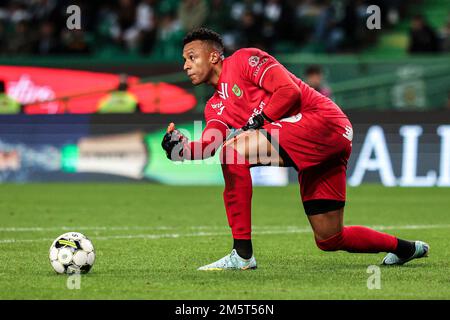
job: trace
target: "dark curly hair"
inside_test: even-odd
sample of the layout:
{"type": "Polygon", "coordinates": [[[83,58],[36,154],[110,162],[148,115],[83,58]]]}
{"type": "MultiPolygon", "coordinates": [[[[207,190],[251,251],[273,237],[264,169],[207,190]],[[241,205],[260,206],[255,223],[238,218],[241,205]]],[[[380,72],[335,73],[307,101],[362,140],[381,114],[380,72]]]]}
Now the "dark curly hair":
{"type": "Polygon", "coordinates": [[[193,41],[198,40],[205,41],[211,44],[215,49],[219,51],[222,56],[224,51],[224,46],[222,38],[218,33],[212,30],[202,27],[200,28],[196,28],[191,31],[184,37],[183,41],[183,45],[185,45],[193,41]]]}

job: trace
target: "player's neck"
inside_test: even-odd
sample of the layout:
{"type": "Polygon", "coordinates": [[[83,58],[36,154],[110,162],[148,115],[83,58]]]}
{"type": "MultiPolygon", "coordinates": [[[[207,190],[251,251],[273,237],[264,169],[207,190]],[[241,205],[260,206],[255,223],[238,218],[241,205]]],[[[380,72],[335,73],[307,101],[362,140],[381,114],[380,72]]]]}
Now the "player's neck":
{"type": "Polygon", "coordinates": [[[217,87],[220,77],[222,71],[223,63],[219,63],[215,65],[211,71],[211,76],[209,79],[208,84],[209,84],[215,88],[217,88],[217,87]]]}

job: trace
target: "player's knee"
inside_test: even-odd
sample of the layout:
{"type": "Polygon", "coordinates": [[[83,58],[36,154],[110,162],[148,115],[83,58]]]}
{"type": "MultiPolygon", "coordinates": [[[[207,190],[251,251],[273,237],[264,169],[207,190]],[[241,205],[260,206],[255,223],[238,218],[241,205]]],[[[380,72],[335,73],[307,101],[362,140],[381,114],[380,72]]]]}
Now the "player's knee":
{"type": "Polygon", "coordinates": [[[247,161],[244,155],[237,150],[233,144],[225,144],[222,148],[219,155],[222,166],[223,165],[247,164],[247,161]]]}
{"type": "Polygon", "coordinates": [[[316,237],[315,236],[315,240],[317,247],[323,251],[335,251],[340,250],[342,246],[343,237],[343,233],[342,231],[326,239],[322,240],[320,240],[316,237]]]}

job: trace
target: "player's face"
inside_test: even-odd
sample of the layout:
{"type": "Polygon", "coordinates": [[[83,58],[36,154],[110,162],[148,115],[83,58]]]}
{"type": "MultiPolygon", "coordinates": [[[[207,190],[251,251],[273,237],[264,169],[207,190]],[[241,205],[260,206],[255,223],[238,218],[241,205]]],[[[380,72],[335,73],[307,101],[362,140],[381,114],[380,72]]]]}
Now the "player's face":
{"type": "Polygon", "coordinates": [[[187,74],[191,81],[193,85],[198,85],[203,83],[208,82],[211,75],[213,65],[211,61],[211,53],[212,51],[207,44],[199,40],[195,40],[185,45],[183,50],[184,66],[184,70],[187,74]]]}

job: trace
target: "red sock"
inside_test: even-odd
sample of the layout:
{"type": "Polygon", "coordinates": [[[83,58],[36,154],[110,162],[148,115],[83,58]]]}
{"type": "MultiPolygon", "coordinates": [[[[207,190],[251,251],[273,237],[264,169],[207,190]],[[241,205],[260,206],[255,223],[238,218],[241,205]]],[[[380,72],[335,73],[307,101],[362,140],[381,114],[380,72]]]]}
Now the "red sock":
{"type": "Polygon", "coordinates": [[[321,249],[327,251],[345,250],[345,251],[357,253],[367,253],[390,252],[394,252],[396,249],[398,241],[396,237],[385,233],[379,232],[369,228],[361,226],[350,226],[344,227],[341,232],[325,240],[316,240],[317,246],[321,249]]]}
{"type": "Polygon", "coordinates": [[[222,169],[225,182],[225,189],[223,194],[228,222],[232,230],[233,238],[236,239],[251,239],[251,210],[252,188],[252,183],[249,163],[232,148],[227,148],[226,151],[224,146],[221,155],[222,169]]]}

